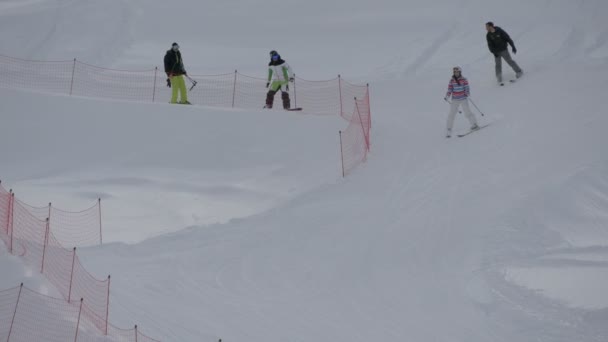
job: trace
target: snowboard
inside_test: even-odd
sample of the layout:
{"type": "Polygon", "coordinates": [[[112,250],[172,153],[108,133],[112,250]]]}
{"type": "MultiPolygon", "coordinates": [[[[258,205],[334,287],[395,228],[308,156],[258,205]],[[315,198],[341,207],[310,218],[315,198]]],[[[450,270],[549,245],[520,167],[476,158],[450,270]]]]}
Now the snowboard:
{"type": "MultiPolygon", "coordinates": [[[[301,107],[297,107],[295,108],[291,108],[285,109],[283,110],[290,111],[301,111],[304,109],[301,107]]],[[[264,105],[263,109],[272,109],[270,108],[269,108],[265,106],[264,105]]]]}

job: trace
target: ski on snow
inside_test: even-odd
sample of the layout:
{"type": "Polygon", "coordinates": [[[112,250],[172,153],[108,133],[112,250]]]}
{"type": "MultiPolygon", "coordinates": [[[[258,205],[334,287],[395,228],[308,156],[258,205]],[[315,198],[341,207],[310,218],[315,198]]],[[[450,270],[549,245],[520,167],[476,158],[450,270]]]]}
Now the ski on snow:
{"type": "Polygon", "coordinates": [[[458,134],[457,137],[463,137],[468,135],[472,133],[480,130],[490,125],[491,124],[486,124],[478,127],[480,128],[475,130],[470,130],[469,132],[462,134],[458,134]]]}

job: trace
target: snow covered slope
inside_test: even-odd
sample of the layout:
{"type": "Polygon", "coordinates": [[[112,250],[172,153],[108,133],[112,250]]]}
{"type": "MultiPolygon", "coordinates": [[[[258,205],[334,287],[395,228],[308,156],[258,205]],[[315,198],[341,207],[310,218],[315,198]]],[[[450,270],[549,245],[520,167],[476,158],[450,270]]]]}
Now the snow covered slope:
{"type": "MultiPolygon", "coordinates": [[[[80,208],[102,194],[109,244],[80,251],[86,267],[96,274],[112,274],[111,321],[120,327],[138,324],[152,336],[167,341],[366,341],[375,340],[426,341],[606,341],[608,313],[608,166],[604,90],[608,76],[607,1],[552,0],[542,2],[461,0],[457,1],[255,1],[214,2],[186,1],[0,1],[0,54],[37,59],[79,59],[104,66],[135,68],[157,65],[171,42],[179,41],[189,70],[201,72],[240,70],[264,75],[268,49],[278,49],[302,78],[325,79],[338,74],[372,82],[372,153],[368,162],[345,180],[340,180],[336,131],[344,126],[342,119],[304,116],[292,113],[251,112],[85,99],[0,90],[0,112],[4,132],[0,137],[0,177],[27,202],[80,208]],[[486,115],[477,119],[492,126],[463,138],[443,138],[447,107],[442,100],[453,65],[461,65],[472,86],[473,100],[486,115]],[[527,74],[518,82],[499,88],[495,83],[492,57],[486,49],[484,23],[490,19],[510,32],[519,50],[515,58],[527,74]],[[108,29],[88,30],[84,24],[100,22],[108,29]]],[[[0,288],[14,286],[21,273],[12,258],[1,256],[0,270],[13,276],[0,279],[0,288]]],[[[455,130],[466,131],[466,120],[458,115],[455,130]]]]}

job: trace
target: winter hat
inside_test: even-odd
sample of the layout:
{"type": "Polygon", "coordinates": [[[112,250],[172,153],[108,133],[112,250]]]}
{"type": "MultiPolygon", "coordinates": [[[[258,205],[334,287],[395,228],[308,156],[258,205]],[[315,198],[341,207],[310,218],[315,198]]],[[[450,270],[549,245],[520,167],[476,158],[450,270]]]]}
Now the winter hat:
{"type": "Polygon", "coordinates": [[[270,50],[270,56],[273,61],[276,61],[280,59],[281,58],[277,51],[276,50],[272,50],[271,52],[270,50]]]}
{"type": "Polygon", "coordinates": [[[458,72],[462,73],[462,70],[460,66],[456,66],[454,67],[453,68],[453,72],[459,71],[458,72]]]}
{"type": "Polygon", "coordinates": [[[176,46],[179,47],[178,43],[174,42],[172,43],[172,47],[176,46]]]}

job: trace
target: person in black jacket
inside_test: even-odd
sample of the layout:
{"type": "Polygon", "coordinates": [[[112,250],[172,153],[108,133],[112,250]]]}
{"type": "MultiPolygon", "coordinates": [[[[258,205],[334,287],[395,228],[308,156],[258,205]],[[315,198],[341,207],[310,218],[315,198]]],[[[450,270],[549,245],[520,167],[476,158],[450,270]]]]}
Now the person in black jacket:
{"type": "Polygon", "coordinates": [[[512,67],[516,74],[517,78],[521,77],[523,73],[522,69],[518,65],[511,57],[508,50],[508,43],[512,48],[513,54],[516,54],[517,50],[512,39],[510,37],[505,31],[491,22],[487,22],[486,25],[487,34],[486,36],[489,50],[495,56],[495,69],[497,80],[500,85],[504,85],[502,78],[502,57],[512,67]]]}
{"type": "Polygon", "coordinates": [[[172,92],[171,103],[189,104],[187,97],[187,91],[183,75],[187,75],[184,66],[181,54],[178,44],[174,42],[171,49],[167,51],[164,60],[164,66],[167,77],[167,86],[172,88],[172,92]],[[180,101],[177,100],[179,90],[180,96],[180,101]]]}

